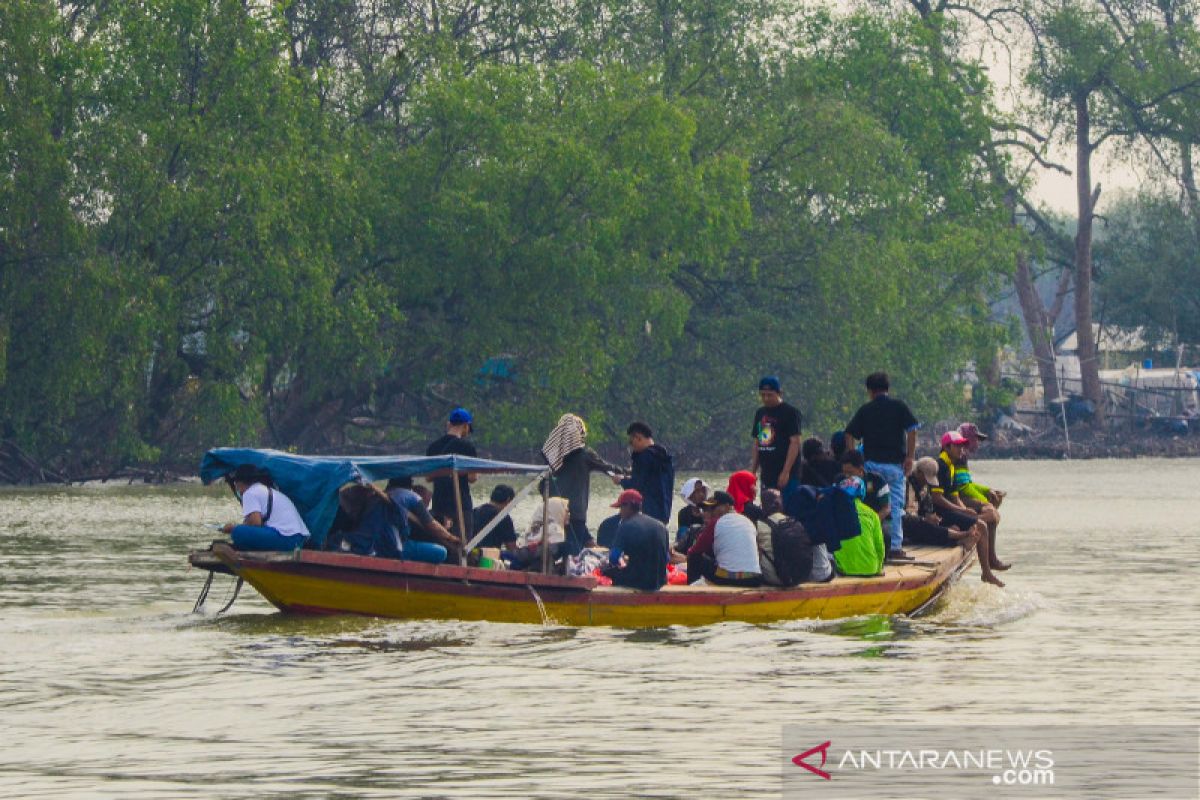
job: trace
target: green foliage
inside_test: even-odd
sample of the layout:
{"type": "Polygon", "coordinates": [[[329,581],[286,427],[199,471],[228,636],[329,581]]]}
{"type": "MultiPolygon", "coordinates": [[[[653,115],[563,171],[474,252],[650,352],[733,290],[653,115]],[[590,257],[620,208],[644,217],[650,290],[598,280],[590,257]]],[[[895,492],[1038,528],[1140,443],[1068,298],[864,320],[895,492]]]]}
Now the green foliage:
{"type": "Polygon", "coordinates": [[[486,446],[534,446],[565,409],[586,415],[598,440],[617,440],[630,417],[646,418],[677,448],[701,458],[745,448],[757,374],[777,371],[815,426],[839,428],[859,401],[863,374],[884,367],[921,414],[932,415],[957,402],[962,366],[1003,339],[985,304],[1014,259],[1003,205],[981,159],[993,115],[981,71],[963,62],[950,76],[938,37],[923,27],[868,14],[839,19],[773,2],[451,2],[420,9],[397,1],[299,0],[267,6],[232,0],[150,0],[136,4],[15,0],[0,18],[0,155],[0,433],[71,470],[143,461],[187,462],[209,445],[255,443],[304,449],[409,448],[430,434],[450,404],[474,404],[486,446]]]}
{"type": "Polygon", "coordinates": [[[1100,270],[1098,288],[1105,322],[1132,328],[1145,327],[1149,340],[1168,347],[1179,343],[1200,345],[1200,265],[1195,256],[1200,249],[1200,234],[1194,222],[1176,200],[1160,195],[1147,194],[1124,198],[1108,215],[1098,254],[1100,270]]]}

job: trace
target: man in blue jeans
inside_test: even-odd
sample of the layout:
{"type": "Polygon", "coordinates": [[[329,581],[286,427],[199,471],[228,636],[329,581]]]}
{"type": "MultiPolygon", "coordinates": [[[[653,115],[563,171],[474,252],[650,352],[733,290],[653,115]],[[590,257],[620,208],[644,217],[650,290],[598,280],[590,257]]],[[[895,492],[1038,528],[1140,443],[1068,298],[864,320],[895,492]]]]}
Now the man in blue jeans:
{"type": "MultiPolygon", "coordinates": [[[[912,468],[915,456],[916,434],[920,425],[905,402],[889,396],[890,382],[886,372],[875,372],[867,377],[865,383],[871,401],[860,407],[845,429],[847,449],[853,449],[858,441],[862,442],[866,470],[880,475],[889,484],[891,510],[901,510],[905,507],[906,479],[912,468]]],[[[902,513],[891,514],[887,527],[888,549],[887,558],[892,561],[912,559],[903,551],[902,513]]]]}
{"type": "Polygon", "coordinates": [[[225,478],[241,502],[244,518],[241,524],[228,523],[222,530],[230,535],[234,546],[240,550],[290,551],[302,547],[310,534],[296,507],[288,497],[273,486],[269,474],[244,463],[228,474],[225,478]]]}

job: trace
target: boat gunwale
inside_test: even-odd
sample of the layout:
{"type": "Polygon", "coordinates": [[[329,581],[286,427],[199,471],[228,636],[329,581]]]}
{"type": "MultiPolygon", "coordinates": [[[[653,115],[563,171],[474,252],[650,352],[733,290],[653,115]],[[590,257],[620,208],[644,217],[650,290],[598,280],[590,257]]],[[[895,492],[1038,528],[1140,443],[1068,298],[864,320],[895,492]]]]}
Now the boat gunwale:
{"type": "Polygon", "coordinates": [[[529,587],[543,591],[547,601],[612,606],[678,605],[683,606],[746,605],[768,602],[794,602],[861,595],[888,594],[936,586],[935,596],[971,563],[971,552],[939,561],[936,568],[922,567],[926,574],[846,578],[824,583],[808,583],[793,587],[664,587],[653,592],[600,587],[594,577],[576,578],[542,574],[409,562],[346,554],[299,551],[295,554],[239,552],[228,545],[214,545],[213,551],[194,551],[188,558],[196,566],[207,569],[211,567],[195,563],[197,555],[214,557],[235,574],[241,575],[244,569],[306,576],[361,585],[399,588],[398,581],[408,590],[487,598],[530,601],[529,587]]]}

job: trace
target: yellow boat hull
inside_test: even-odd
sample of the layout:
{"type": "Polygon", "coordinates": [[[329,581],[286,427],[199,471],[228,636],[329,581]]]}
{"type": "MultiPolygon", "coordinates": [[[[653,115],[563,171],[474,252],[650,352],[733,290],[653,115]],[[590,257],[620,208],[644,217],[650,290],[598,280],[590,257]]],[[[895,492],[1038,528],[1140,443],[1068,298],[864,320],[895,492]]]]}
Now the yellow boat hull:
{"type": "Polygon", "coordinates": [[[883,576],[868,578],[840,577],[831,582],[788,588],[743,589],[727,587],[668,586],[655,593],[596,586],[594,579],[533,575],[303,551],[293,554],[241,553],[221,544],[212,551],[191,554],[194,566],[237,574],[280,610],[302,613],[348,613],[404,619],[449,619],[523,623],[551,622],[573,626],[596,625],[636,628],[676,625],[697,626],[729,621],[767,623],[793,619],[831,619],[878,614],[909,614],[924,608],[971,564],[974,554],[958,548],[916,548],[917,563],[886,567],[883,576]]]}

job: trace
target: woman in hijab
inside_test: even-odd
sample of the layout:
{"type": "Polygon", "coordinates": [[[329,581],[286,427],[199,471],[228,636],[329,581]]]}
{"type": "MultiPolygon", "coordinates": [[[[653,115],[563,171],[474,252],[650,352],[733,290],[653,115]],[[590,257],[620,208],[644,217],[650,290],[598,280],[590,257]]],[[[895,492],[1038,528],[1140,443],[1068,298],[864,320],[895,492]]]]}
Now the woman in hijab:
{"type": "Polygon", "coordinates": [[[563,414],[543,444],[542,453],[551,469],[551,494],[566,499],[570,509],[565,549],[572,555],[577,555],[584,547],[593,546],[594,541],[587,527],[587,517],[590,495],[590,477],[592,472],[604,472],[610,474],[623,474],[622,468],[605,461],[593,450],[586,446],[587,427],[583,420],[575,414],[563,414]]]}
{"type": "Polygon", "coordinates": [[[753,502],[757,495],[756,487],[757,483],[756,476],[751,472],[743,470],[733,473],[730,477],[726,491],[734,500],[734,508],[736,512],[741,514],[756,522],[765,517],[761,508],[753,502]]]}
{"type": "Polygon", "coordinates": [[[681,552],[686,552],[695,539],[705,522],[704,515],[701,505],[707,498],[709,493],[709,487],[699,478],[693,477],[684,482],[680,494],[685,503],[678,513],[677,518],[678,526],[675,549],[681,552]]]}

